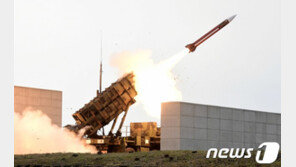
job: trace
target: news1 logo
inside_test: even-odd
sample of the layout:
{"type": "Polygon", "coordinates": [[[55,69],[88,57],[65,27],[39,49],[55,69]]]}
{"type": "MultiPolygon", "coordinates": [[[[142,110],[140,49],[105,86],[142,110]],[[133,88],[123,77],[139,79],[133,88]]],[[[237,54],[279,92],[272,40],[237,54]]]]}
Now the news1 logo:
{"type": "MultiPolygon", "coordinates": [[[[212,152],[212,157],[215,158],[218,156],[218,158],[250,158],[252,157],[252,153],[254,150],[254,148],[222,148],[218,150],[217,148],[210,148],[207,153],[206,158],[210,158],[212,152]]],[[[278,143],[274,142],[265,142],[261,144],[260,144],[257,151],[255,159],[257,163],[262,164],[270,164],[274,162],[277,158],[279,151],[280,147],[278,143]],[[262,150],[259,149],[262,149],[265,148],[265,149],[264,153],[262,150]]]]}

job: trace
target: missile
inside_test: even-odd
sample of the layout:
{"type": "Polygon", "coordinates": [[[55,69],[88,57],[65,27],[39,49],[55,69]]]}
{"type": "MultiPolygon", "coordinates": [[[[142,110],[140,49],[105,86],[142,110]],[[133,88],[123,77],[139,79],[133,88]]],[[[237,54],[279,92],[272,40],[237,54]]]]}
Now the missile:
{"type": "Polygon", "coordinates": [[[192,52],[194,52],[197,46],[198,46],[209,38],[220,30],[232,21],[236,16],[237,15],[234,15],[228,18],[212,29],[207,33],[203,35],[203,36],[194,42],[185,46],[185,47],[189,49],[189,53],[192,52]]]}

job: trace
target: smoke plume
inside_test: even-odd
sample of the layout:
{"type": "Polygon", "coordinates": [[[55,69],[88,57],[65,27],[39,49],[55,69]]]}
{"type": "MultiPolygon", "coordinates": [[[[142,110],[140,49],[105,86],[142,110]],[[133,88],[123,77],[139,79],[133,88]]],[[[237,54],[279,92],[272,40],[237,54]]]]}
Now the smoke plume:
{"type": "Polygon", "coordinates": [[[28,109],[20,113],[14,113],[14,153],[17,154],[47,153],[64,152],[96,153],[96,149],[92,146],[86,145],[84,140],[78,134],[78,136],[71,132],[66,129],[63,129],[51,123],[51,119],[46,115],[39,110],[35,111],[28,109]]]}
{"type": "Polygon", "coordinates": [[[115,54],[111,57],[110,65],[118,69],[118,70],[122,76],[125,73],[133,72],[135,75],[135,87],[138,93],[136,100],[143,105],[148,114],[157,118],[160,118],[161,103],[168,101],[175,101],[182,100],[182,96],[181,92],[177,89],[175,80],[173,75],[171,71],[174,66],[188,53],[187,49],[181,52],[166,59],[158,63],[156,63],[152,60],[150,51],[123,52],[115,54]]]}

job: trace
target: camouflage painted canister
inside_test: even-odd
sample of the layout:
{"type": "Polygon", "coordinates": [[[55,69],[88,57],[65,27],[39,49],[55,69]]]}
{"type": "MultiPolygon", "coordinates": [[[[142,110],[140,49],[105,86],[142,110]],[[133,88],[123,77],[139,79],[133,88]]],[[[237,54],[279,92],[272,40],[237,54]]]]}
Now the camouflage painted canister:
{"type": "Polygon", "coordinates": [[[129,105],[131,105],[136,102],[134,98],[137,94],[134,85],[134,73],[129,73],[107,88],[100,94],[88,103],[84,105],[84,107],[79,110],[72,115],[75,120],[77,125],[80,127],[91,126],[87,133],[89,135],[95,134],[98,130],[113,120],[117,116],[127,109],[129,105]]]}

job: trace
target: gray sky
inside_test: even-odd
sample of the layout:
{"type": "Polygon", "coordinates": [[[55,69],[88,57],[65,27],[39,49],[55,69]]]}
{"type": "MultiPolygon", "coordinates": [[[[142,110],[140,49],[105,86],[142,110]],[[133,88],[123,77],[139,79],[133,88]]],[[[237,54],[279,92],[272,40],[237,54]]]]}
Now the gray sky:
{"type": "MultiPolygon", "coordinates": [[[[250,0],[246,1],[228,0],[192,0],[182,1],[164,0],[160,1],[154,0],[145,1],[141,0],[109,1],[88,0],[84,1],[74,0],[15,0],[15,85],[59,90],[63,91],[63,124],[74,123],[71,114],[88,102],[95,96],[98,88],[100,31],[103,31],[103,56],[104,64],[103,87],[107,87],[118,78],[117,71],[109,65],[109,59],[112,54],[124,51],[132,51],[141,49],[152,51],[152,58],[156,61],[161,61],[173,55],[183,49],[185,45],[194,41],[226,18],[234,14],[239,14],[231,23],[200,46],[197,51],[184,58],[173,70],[177,80],[177,86],[183,96],[183,101],[273,112],[280,112],[280,0],[250,0]]],[[[131,107],[128,115],[126,125],[131,121],[161,121],[148,115],[140,104],[131,107]]]]}

